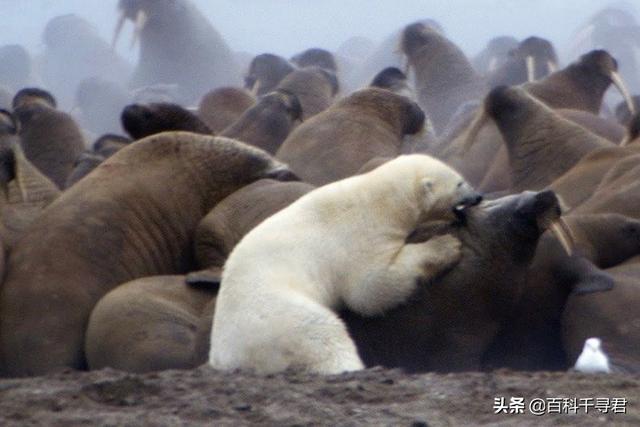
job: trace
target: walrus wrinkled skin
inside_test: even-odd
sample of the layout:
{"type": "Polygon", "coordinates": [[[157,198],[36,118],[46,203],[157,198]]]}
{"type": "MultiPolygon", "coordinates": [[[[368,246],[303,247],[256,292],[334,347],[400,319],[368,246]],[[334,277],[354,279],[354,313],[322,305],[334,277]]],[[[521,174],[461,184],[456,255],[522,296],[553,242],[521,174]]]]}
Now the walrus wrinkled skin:
{"type": "Polygon", "coordinates": [[[42,213],[16,245],[9,258],[6,279],[0,293],[0,347],[2,374],[12,376],[38,375],[63,367],[82,368],[86,365],[83,350],[84,333],[91,310],[101,297],[116,286],[136,278],[161,274],[183,274],[193,268],[192,239],[198,223],[215,204],[241,187],[262,178],[290,179],[291,175],[283,164],[276,161],[265,152],[227,138],[216,138],[181,132],[169,132],[146,138],[121,150],[68,190],[42,213]]]}

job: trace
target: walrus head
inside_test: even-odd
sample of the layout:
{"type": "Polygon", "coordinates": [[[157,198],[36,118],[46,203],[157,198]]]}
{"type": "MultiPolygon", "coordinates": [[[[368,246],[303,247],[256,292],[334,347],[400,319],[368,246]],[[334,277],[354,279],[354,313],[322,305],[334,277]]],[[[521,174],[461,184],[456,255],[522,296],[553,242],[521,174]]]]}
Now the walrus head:
{"type": "Polygon", "coordinates": [[[636,109],[633,100],[630,95],[623,80],[618,72],[618,62],[606,50],[594,50],[581,56],[575,67],[580,71],[584,78],[596,81],[604,81],[608,84],[613,84],[618,90],[623,97],[630,112],[635,113],[636,109]]]}

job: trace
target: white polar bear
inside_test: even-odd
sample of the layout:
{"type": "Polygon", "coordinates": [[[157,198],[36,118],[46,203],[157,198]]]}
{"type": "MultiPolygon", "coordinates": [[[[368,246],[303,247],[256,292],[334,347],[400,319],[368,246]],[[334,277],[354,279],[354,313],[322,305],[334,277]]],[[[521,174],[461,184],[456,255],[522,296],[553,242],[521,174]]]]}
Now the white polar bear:
{"type": "Polygon", "coordinates": [[[414,292],[419,277],[432,277],[457,262],[460,256],[460,242],[451,235],[440,236],[423,243],[408,244],[404,241],[417,225],[428,221],[455,220],[455,210],[479,203],[482,198],[454,170],[434,158],[424,155],[408,155],[399,157],[365,174],[352,177],[316,189],[267,219],[246,235],[233,250],[225,264],[213,322],[209,364],[218,369],[252,368],[264,374],[292,369],[327,374],[363,369],[363,364],[343,322],[334,312],[343,305],[363,315],[379,314],[404,302],[414,292]]]}

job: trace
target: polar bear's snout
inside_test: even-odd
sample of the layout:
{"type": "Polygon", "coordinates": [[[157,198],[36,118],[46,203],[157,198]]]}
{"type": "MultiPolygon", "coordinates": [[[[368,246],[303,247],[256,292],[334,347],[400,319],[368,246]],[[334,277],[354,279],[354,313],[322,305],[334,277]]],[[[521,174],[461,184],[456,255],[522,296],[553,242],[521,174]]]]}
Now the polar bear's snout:
{"type": "Polygon", "coordinates": [[[467,208],[478,205],[483,199],[483,195],[472,188],[468,183],[464,182],[460,182],[458,185],[458,200],[454,204],[453,209],[454,213],[459,214],[463,212],[467,208]]]}

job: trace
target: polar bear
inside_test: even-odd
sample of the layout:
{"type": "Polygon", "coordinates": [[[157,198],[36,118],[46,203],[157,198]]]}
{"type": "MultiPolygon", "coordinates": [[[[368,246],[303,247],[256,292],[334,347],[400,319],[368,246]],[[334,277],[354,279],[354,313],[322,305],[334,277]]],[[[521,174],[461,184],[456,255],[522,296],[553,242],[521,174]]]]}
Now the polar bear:
{"type": "Polygon", "coordinates": [[[225,264],[212,327],[209,363],[215,368],[225,370],[248,368],[264,374],[292,369],[323,374],[333,374],[365,368],[354,344],[336,311],[344,306],[363,315],[377,315],[402,303],[413,293],[420,277],[431,277],[454,265],[460,258],[460,242],[451,235],[440,236],[422,243],[408,244],[404,241],[418,224],[430,221],[454,221],[457,210],[479,203],[481,198],[458,173],[443,163],[429,156],[416,154],[398,157],[365,174],[351,177],[316,189],[264,221],[247,234],[235,247],[225,264]]]}

